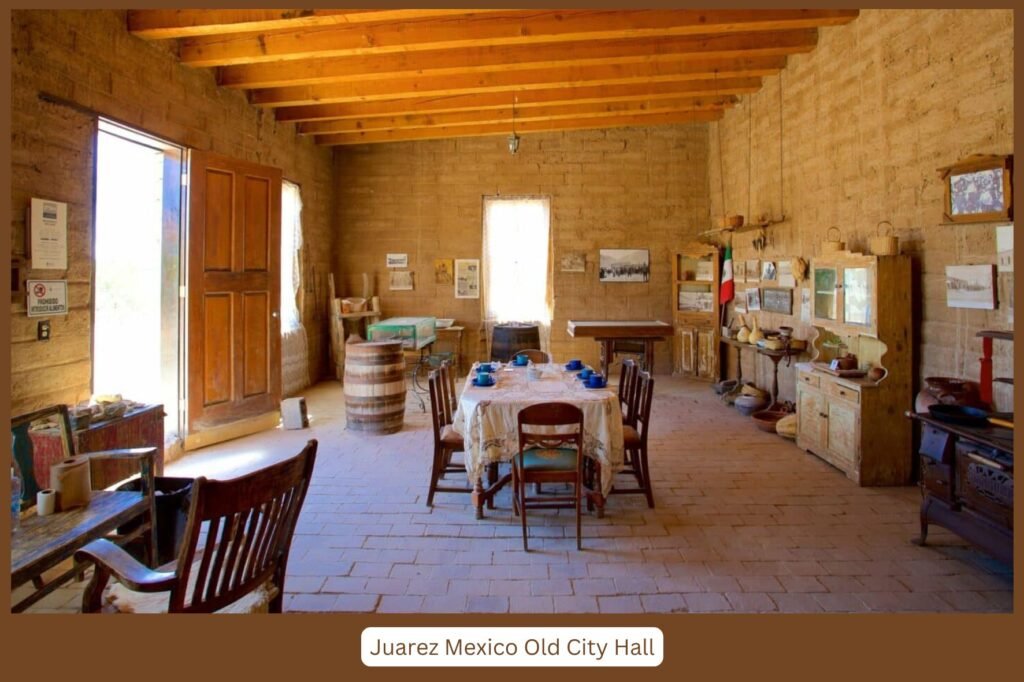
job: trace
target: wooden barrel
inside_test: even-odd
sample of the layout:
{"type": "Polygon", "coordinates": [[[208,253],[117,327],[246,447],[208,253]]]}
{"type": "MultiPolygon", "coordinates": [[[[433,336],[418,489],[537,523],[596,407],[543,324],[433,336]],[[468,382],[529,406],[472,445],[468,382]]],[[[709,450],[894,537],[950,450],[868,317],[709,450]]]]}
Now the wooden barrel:
{"type": "Polygon", "coordinates": [[[519,323],[507,323],[494,326],[493,331],[491,349],[491,361],[508,362],[519,350],[534,349],[540,349],[539,326],[519,323]]]}
{"type": "Polygon", "coordinates": [[[344,391],[346,403],[347,429],[379,434],[394,433],[401,430],[403,424],[406,398],[405,363],[401,341],[383,341],[379,342],[353,343],[346,344],[344,382],[344,391]]]}

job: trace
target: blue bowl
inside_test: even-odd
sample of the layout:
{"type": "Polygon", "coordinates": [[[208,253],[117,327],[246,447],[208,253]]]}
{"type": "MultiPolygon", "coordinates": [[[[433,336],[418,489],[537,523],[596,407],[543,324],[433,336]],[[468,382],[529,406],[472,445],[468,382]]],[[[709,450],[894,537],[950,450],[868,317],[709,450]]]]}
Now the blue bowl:
{"type": "Polygon", "coordinates": [[[565,365],[566,369],[573,371],[577,371],[583,369],[583,362],[577,359],[574,359],[565,365]]]}

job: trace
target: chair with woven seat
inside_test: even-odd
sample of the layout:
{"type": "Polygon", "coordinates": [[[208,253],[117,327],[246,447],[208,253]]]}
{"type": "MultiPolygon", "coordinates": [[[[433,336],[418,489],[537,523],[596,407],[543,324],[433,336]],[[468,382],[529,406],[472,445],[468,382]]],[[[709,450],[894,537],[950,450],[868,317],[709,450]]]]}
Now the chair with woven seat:
{"type": "Polygon", "coordinates": [[[200,613],[266,610],[273,613],[281,613],[287,562],[294,530],[310,483],[316,457],[317,441],[310,439],[298,455],[235,479],[219,481],[198,477],[193,485],[188,518],[177,561],[161,570],[148,569],[115,544],[96,539],[74,554],[77,561],[92,563],[94,571],[83,595],[83,612],[100,612],[105,608],[131,612],[185,612],[200,613]],[[112,576],[119,584],[109,584],[112,576]]]}
{"type": "Polygon", "coordinates": [[[654,508],[653,492],[648,461],[648,441],[651,406],[653,395],[654,381],[649,372],[640,371],[636,374],[633,392],[633,404],[629,409],[632,415],[632,423],[623,423],[624,451],[624,467],[620,473],[630,474],[637,480],[637,488],[623,488],[616,485],[610,492],[616,494],[641,493],[645,495],[649,507],[654,508]]]}
{"type": "Polygon", "coordinates": [[[525,355],[529,361],[538,364],[547,364],[551,362],[550,354],[544,351],[537,349],[517,350],[509,359],[509,361],[513,361],[518,355],[525,355]]]}
{"type": "Polygon", "coordinates": [[[452,462],[453,453],[464,451],[464,439],[452,426],[452,418],[455,404],[453,398],[449,397],[453,392],[453,385],[447,366],[441,369],[432,371],[428,377],[433,435],[433,452],[430,482],[426,504],[429,508],[432,504],[436,492],[472,493],[472,488],[443,485],[439,483],[446,473],[466,473],[464,464],[452,462]]]}
{"type": "Polygon", "coordinates": [[[583,430],[583,413],[577,406],[563,402],[551,402],[531,405],[518,412],[518,429],[519,449],[513,460],[513,509],[521,518],[524,550],[528,551],[527,508],[558,508],[571,507],[575,508],[577,549],[581,549],[581,507],[584,479],[583,430]],[[529,483],[545,483],[550,482],[573,483],[573,496],[545,495],[541,497],[527,497],[526,492],[529,483]],[[557,427],[563,427],[559,433],[552,432],[557,427]]]}

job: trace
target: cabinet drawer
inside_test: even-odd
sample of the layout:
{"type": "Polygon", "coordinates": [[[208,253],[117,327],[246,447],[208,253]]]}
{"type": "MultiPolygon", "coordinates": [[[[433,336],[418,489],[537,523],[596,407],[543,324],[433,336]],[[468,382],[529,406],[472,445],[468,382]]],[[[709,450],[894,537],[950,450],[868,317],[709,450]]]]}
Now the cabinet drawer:
{"type": "Polygon", "coordinates": [[[963,505],[1008,528],[1013,528],[1013,466],[1012,457],[998,451],[965,440],[957,442],[956,449],[957,470],[956,475],[956,494],[963,505]]]}
{"type": "Polygon", "coordinates": [[[948,465],[939,463],[926,456],[921,456],[921,476],[922,484],[929,494],[952,504],[953,500],[953,493],[951,475],[952,467],[948,465]]]}
{"type": "Polygon", "coordinates": [[[799,382],[811,386],[818,387],[820,379],[818,375],[806,372],[801,371],[798,372],[799,382]]]}
{"type": "Polygon", "coordinates": [[[846,400],[855,404],[859,404],[860,400],[860,392],[855,389],[829,381],[824,383],[824,392],[831,397],[835,397],[846,400]]]}

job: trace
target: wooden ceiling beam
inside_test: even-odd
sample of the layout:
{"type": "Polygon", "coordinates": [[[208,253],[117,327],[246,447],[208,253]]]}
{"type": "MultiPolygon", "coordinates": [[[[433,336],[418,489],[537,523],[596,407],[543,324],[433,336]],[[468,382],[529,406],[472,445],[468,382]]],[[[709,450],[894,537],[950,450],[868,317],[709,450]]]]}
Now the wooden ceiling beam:
{"type": "Polygon", "coordinates": [[[776,56],[810,52],[817,44],[818,30],[812,28],[787,31],[699,36],[674,36],[645,39],[586,41],[567,46],[558,44],[489,46],[413,53],[396,53],[225,66],[219,69],[218,83],[225,86],[252,89],[398,77],[459,74],[557,67],[628,63],[647,63],[681,61],[690,59],[776,56]]]}
{"type": "MultiPolygon", "coordinates": [[[[532,90],[517,93],[517,109],[524,111],[530,107],[573,102],[583,104],[611,101],[648,100],[664,98],[725,96],[757,92],[761,87],[761,78],[746,78],[705,80],[658,83],[645,83],[532,90]]],[[[420,97],[357,103],[323,104],[279,108],[275,112],[277,120],[285,122],[300,122],[358,118],[370,116],[388,116],[427,113],[440,113],[504,108],[509,106],[510,100],[508,93],[500,92],[437,97],[420,97]]]]}
{"type": "Polygon", "coordinates": [[[347,56],[360,54],[448,49],[489,45],[561,43],[591,40],[783,30],[845,24],[857,17],[858,10],[785,9],[776,10],[524,10],[493,17],[484,13],[407,22],[368,24],[182,38],[179,44],[179,58],[182,63],[193,66],[220,66],[258,62],[347,56]]]}
{"type": "Polygon", "coordinates": [[[253,105],[273,107],[364,101],[490,92],[519,92],[528,90],[589,85],[609,85],[642,82],[662,82],[738,78],[773,75],[785,67],[786,57],[759,57],[727,60],[702,60],[672,63],[633,64],[551,68],[509,72],[386,79],[312,86],[301,86],[253,90],[249,99],[253,105]]]}
{"type": "MultiPolygon", "coordinates": [[[[517,127],[528,121],[552,121],[562,119],[604,117],[614,114],[650,114],[695,111],[720,111],[735,104],[738,98],[732,96],[725,98],[685,98],[579,104],[575,103],[515,109],[514,118],[517,127]]],[[[428,128],[442,126],[460,126],[502,123],[510,127],[513,120],[513,108],[507,108],[432,114],[413,114],[398,116],[385,116],[327,121],[310,122],[299,125],[299,133],[321,135],[327,134],[382,130],[428,128]]]]}
{"type": "MultiPolygon", "coordinates": [[[[520,126],[517,121],[516,133],[530,133],[566,130],[597,129],[624,127],[664,125],[712,121],[721,118],[721,111],[695,111],[644,115],[640,114],[614,115],[608,117],[525,122],[520,126]]],[[[448,138],[507,135],[512,131],[508,124],[484,124],[477,126],[449,126],[404,130],[391,130],[317,136],[316,143],[323,145],[351,145],[448,138]]]]}
{"type": "MultiPolygon", "coordinates": [[[[238,10],[168,9],[128,10],[128,29],[132,34],[149,39],[168,39],[236,33],[268,31],[392,21],[405,21],[467,14],[467,10],[447,9],[332,10],[326,9],[246,9],[238,10]]],[[[493,10],[475,10],[480,13],[491,13],[493,10]]]]}

